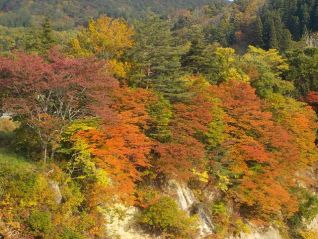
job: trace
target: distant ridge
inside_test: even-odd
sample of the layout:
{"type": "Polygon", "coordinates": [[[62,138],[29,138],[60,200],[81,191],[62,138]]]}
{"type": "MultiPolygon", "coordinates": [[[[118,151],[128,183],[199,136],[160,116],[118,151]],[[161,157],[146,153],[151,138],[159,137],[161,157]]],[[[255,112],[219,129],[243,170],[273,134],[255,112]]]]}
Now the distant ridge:
{"type": "Polygon", "coordinates": [[[138,18],[151,11],[161,14],[165,14],[178,9],[199,7],[208,4],[219,2],[225,2],[228,0],[32,0],[0,0],[0,24],[5,26],[14,27],[27,26],[39,24],[45,16],[49,16],[54,21],[56,28],[63,28],[67,29],[85,23],[89,18],[98,16],[102,14],[106,14],[115,17],[123,17],[129,19],[138,18]]]}

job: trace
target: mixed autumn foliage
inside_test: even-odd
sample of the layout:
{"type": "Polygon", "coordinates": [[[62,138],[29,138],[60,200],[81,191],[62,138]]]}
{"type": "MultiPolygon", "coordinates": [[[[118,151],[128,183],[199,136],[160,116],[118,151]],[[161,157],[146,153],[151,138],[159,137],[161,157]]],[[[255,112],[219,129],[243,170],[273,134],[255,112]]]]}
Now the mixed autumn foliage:
{"type": "MultiPolygon", "coordinates": [[[[247,220],[258,225],[270,225],[276,222],[284,226],[294,225],[290,232],[299,235],[300,217],[308,219],[303,209],[306,202],[310,208],[317,203],[309,192],[315,183],[312,177],[318,158],[316,143],[318,91],[316,87],[314,61],[318,57],[317,49],[300,49],[283,55],[276,49],[261,49],[250,45],[244,54],[238,55],[234,49],[191,37],[177,45],[176,31],[172,31],[169,22],[153,15],[133,27],[123,20],[104,17],[89,22],[88,26],[71,39],[68,45],[59,45],[53,37],[47,21],[44,25],[40,43],[22,51],[13,51],[0,56],[0,111],[8,115],[4,128],[0,125],[1,145],[31,161],[22,163],[21,170],[8,167],[0,167],[0,175],[5,178],[4,189],[0,191],[0,233],[15,233],[26,238],[102,238],[106,236],[104,214],[116,203],[138,206],[144,213],[138,221],[153,233],[167,233],[167,238],[193,238],[195,220],[179,210],[171,197],[150,196],[151,200],[143,194],[156,194],[171,180],[182,180],[198,192],[202,204],[222,205],[210,210],[212,216],[219,219],[247,220]],[[57,183],[61,187],[61,199],[57,200],[52,185],[57,183]],[[177,224],[178,217],[171,217],[175,211],[183,221],[177,224]],[[154,214],[162,209],[161,219],[154,214]],[[226,204],[229,210],[219,210],[226,204]],[[31,168],[40,165],[37,171],[31,168]],[[191,222],[189,229],[184,225],[191,222]],[[308,77],[303,78],[303,70],[308,77]]],[[[240,225],[224,224],[228,234],[240,225]]],[[[214,236],[226,236],[217,230],[214,236]]]]}

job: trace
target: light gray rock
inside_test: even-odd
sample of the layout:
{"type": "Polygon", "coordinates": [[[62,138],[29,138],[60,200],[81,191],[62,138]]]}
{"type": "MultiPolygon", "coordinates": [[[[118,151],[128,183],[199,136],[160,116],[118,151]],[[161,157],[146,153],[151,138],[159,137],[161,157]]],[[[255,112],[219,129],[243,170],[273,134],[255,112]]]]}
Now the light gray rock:
{"type": "Polygon", "coordinates": [[[57,182],[50,180],[49,183],[51,187],[55,194],[55,199],[56,203],[60,204],[62,201],[62,196],[59,185],[57,182]]]}
{"type": "Polygon", "coordinates": [[[231,237],[227,239],[283,239],[279,231],[279,230],[276,229],[272,227],[269,228],[263,231],[259,231],[253,228],[249,234],[243,233],[240,234],[242,235],[235,237],[231,237]]]}
{"type": "Polygon", "coordinates": [[[318,214],[313,220],[307,227],[308,230],[317,230],[318,232],[318,214]]]}
{"type": "MultiPolygon", "coordinates": [[[[190,188],[186,185],[173,180],[169,182],[170,191],[171,190],[172,190],[176,192],[177,200],[179,205],[182,210],[186,211],[190,214],[191,209],[198,203],[198,201],[190,188]]],[[[213,232],[214,227],[212,221],[210,217],[204,208],[200,207],[197,207],[197,211],[200,221],[199,229],[200,231],[200,235],[202,236],[206,236],[212,234],[213,232]]]]}
{"type": "Polygon", "coordinates": [[[105,213],[105,215],[107,222],[106,228],[107,232],[109,238],[114,239],[156,239],[158,238],[144,233],[141,229],[136,226],[134,222],[134,214],[138,213],[138,209],[134,207],[127,207],[121,204],[117,204],[105,213]]]}

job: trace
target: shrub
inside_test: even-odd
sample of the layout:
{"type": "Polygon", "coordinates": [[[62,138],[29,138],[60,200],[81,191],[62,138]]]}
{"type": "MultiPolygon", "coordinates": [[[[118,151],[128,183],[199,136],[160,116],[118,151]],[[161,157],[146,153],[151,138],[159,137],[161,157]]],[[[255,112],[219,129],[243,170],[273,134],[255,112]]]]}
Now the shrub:
{"type": "Polygon", "coordinates": [[[44,235],[48,234],[51,230],[52,228],[51,215],[49,212],[41,211],[35,210],[37,211],[33,211],[29,217],[28,221],[29,225],[33,232],[38,235],[40,234],[44,234],[44,235]]]}
{"type": "Polygon", "coordinates": [[[197,229],[197,217],[190,217],[183,211],[179,209],[176,202],[171,198],[166,196],[159,199],[158,201],[142,211],[137,217],[137,222],[139,223],[147,229],[152,232],[159,233],[168,234],[170,238],[193,238],[196,233],[197,229]]]}
{"type": "Polygon", "coordinates": [[[84,237],[79,234],[79,233],[67,228],[65,228],[63,232],[56,238],[59,239],[84,239],[84,237]]]}
{"type": "Polygon", "coordinates": [[[14,130],[16,130],[19,124],[13,121],[9,118],[0,118],[0,146],[5,146],[9,144],[14,137],[14,130]]]}
{"type": "Polygon", "coordinates": [[[294,236],[299,235],[298,230],[303,228],[307,222],[311,222],[318,213],[318,200],[317,196],[307,190],[308,189],[302,188],[295,188],[294,190],[294,194],[298,197],[299,205],[298,211],[288,220],[288,224],[291,230],[291,234],[294,236]]]}
{"type": "Polygon", "coordinates": [[[316,231],[302,231],[298,234],[300,234],[301,239],[315,239],[317,238],[317,234],[318,232],[316,231]]]}
{"type": "Polygon", "coordinates": [[[221,238],[226,238],[224,237],[228,236],[229,228],[231,225],[231,216],[226,203],[222,201],[215,201],[211,206],[211,210],[212,216],[215,226],[215,231],[217,235],[221,238]]]}
{"type": "Polygon", "coordinates": [[[0,132],[4,132],[6,133],[13,132],[16,128],[17,130],[18,124],[9,118],[0,118],[0,132]]]}

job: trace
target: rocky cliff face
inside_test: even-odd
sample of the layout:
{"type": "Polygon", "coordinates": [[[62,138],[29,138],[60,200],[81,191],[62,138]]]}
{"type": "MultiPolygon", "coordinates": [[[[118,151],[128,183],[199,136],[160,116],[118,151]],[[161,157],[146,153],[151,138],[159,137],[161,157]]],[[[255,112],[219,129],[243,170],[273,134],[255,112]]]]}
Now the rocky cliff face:
{"type": "MultiPolygon", "coordinates": [[[[114,209],[106,213],[108,223],[106,227],[110,238],[117,239],[164,239],[153,235],[145,234],[134,222],[134,215],[138,213],[138,209],[133,207],[126,208],[122,205],[117,205],[114,209]]],[[[191,214],[194,208],[200,219],[199,235],[196,239],[202,239],[211,234],[214,228],[213,223],[208,213],[199,203],[193,192],[185,184],[174,181],[171,181],[167,189],[167,193],[175,198],[181,209],[191,214]]],[[[250,227],[250,234],[242,233],[238,236],[232,236],[225,239],[284,239],[279,230],[272,227],[265,229],[250,227]]],[[[313,239],[318,239],[318,215],[308,226],[307,229],[313,231],[317,231],[317,238],[313,239]]]]}
{"type": "Polygon", "coordinates": [[[62,201],[62,194],[60,190],[59,184],[55,181],[50,180],[49,183],[55,195],[55,200],[57,204],[60,204],[62,201]]]}
{"type": "MultiPolygon", "coordinates": [[[[200,218],[200,236],[197,238],[203,238],[208,235],[212,234],[214,228],[213,223],[207,212],[202,207],[198,206],[198,201],[195,197],[192,191],[184,184],[173,181],[170,184],[170,188],[175,190],[177,196],[176,198],[179,204],[180,208],[190,213],[193,207],[197,207],[197,211],[200,218]]],[[[249,234],[243,233],[240,236],[227,238],[230,239],[283,239],[278,229],[271,227],[266,230],[259,230],[256,228],[251,228],[251,232],[249,234]]],[[[317,229],[318,227],[318,215],[317,217],[317,229]]]]}
{"type": "MultiPolygon", "coordinates": [[[[134,224],[134,215],[138,213],[138,209],[133,207],[127,208],[122,205],[116,205],[116,207],[112,210],[106,213],[107,221],[109,222],[106,227],[109,234],[111,238],[132,239],[156,239],[161,237],[156,237],[152,235],[148,235],[142,232],[142,231],[138,226],[134,224]],[[121,213],[117,212],[121,211],[121,213]]],[[[204,208],[198,205],[198,201],[191,190],[187,186],[182,183],[179,183],[175,181],[171,181],[168,186],[167,191],[171,196],[174,196],[179,205],[181,209],[191,214],[191,213],[194,208],[198,215],[200,220],[199,232],[198,239],[203,238],[208,235],[212,233],[214,227],[212,221],[204,208]]]]}
{"type": "Polygon", "coordinates": [[[283,239],[278,230],[272,227],[264,231],[259,231],[256,229],[252,229],[250,233],[248,234],[243,233],[239,236],[235,237],[231,237],[227,239],[283,239]]]}
{"type": "Polygon", "coordinates": [[[318,237],[318,214],[313,220],[307,227],[308,230],[317,231],[317,239],[318,237]]]}
{"type": "Polygon", "coordinates": [[[170,181],[170,188],[175,191],[177,196],[176,198],[178,202],[181,209],[188,212],[190,215],[192,210],[196,210],[200,220],[200,225],[199,229],[200,231],[200,235],[203,236],[209,235],[214,232],[213,231],[214,227],[211,219],[205,209],[198,204],[198,201],[191,190],[185,185],[174,181],[170,181]]]}
{"type": "Polygon", "coordinates": [[[105,214],[108,223],[106,227],[107,232],[110,238],[115,239],[157,239],[154,236],[145,234],[134,222],[134,214],[138,213],[138,209],[134,207],[130,207],[128,208],[123,205],[119,204],[105,214]]]}

